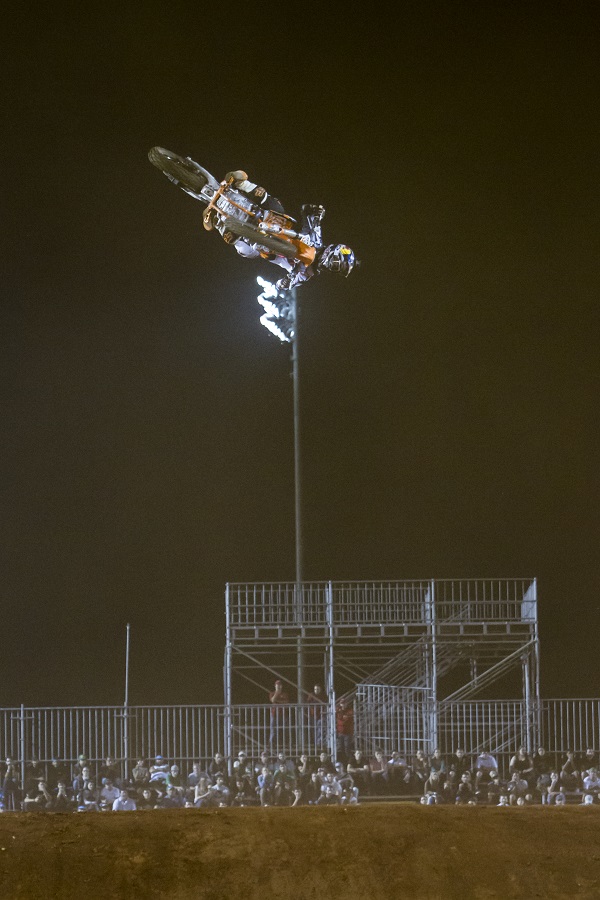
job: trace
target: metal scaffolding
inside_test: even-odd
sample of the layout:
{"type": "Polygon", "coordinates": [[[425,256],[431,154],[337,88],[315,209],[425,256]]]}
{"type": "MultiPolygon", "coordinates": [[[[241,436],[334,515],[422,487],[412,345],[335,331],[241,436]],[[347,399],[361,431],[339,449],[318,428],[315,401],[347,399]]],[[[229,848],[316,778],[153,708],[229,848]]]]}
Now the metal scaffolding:
{"type": "MultiPolygon", "coordinates": [[[[226,585],[225,716],[238,700],[238,693],[250,684],[254,693],[251,702],[263,702],[275,679],[282,679],[293,703],[303,704],[307,699],[306,683],[323,685],[329,701],[330,747],[334,748],[335,702],[343,695],[354,702],[356,732],[363,746],[388,745],[433,749],[448,728],[448,716],[459,704],[484,697],[488,700],[521,699],[526,723],[519,721],[518,730],[527,746],[535,745],[540,728],[536,711],[540,701],[537,588],[535,579],[501,579],[421,580],[390,582],[344,582],[232,584],[226,585]]],[[[497,735],[494,743],[512,744],[514,734],[497,735]]],[[[503,719],[502,728],[511,730],[503,719]]]]}

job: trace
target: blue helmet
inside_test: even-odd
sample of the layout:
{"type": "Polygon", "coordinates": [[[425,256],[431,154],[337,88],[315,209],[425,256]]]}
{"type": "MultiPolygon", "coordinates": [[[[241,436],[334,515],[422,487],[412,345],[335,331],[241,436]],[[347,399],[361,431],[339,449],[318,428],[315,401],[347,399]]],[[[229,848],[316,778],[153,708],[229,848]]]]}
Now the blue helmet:
{"type": "Polygon", "coordinates": [[[354,252],[348,247],[342,244],[334,245],[333,244],[324,248],[317,265],[318,270],[326,269],[348,277],[357,263],[354,252]]]}

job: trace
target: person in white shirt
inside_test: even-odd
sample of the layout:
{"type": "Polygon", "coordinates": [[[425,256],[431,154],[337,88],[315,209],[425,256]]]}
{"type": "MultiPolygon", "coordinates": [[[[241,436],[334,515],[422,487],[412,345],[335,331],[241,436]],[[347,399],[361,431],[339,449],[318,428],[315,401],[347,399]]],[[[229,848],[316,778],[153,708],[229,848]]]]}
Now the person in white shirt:
{"type": "Polygon", "coordinates": [[[129,797],[127,790],[121,790],[119,793],[119,797],[112,803],[112,811],[134,811],[137,809],[137,805],[135,801],[129,797]]]}

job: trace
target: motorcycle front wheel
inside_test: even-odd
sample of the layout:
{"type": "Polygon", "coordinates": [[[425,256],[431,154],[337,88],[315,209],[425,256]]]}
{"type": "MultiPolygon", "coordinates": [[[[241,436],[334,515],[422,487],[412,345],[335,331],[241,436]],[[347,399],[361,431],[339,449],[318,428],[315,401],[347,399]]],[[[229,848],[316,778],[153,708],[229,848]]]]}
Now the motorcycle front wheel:
{"type": "Polygon", "coordinates": [[[159,169],[175,184],[187,192],[196,196],[209,181],[201,167],[191,159],[182,157],[161,147],[154,147],[148,152],[148,157],[151,163],[159,169]]]}

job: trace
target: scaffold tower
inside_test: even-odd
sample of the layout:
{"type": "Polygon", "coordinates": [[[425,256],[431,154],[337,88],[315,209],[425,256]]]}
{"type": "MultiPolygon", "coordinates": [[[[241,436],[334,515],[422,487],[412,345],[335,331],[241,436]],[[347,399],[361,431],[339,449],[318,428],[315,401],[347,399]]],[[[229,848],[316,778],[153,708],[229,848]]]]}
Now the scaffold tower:
{"type": "MultiPolygon", "coordinates": [[[[450,709],[454,715],[458,703],[483,698],[488,700],[514,698],[525,703],[527,743],[535,743],[536,715],[540,697],[537,586],[535,578],[503,579],[431,579],[385,582],[337,582],[228,584],[226,588],[226,639],[224,681],[226,710],[241,702],[265,702],[276,678],[282,680],[292,701],[301,706],[316,683],[323,686],[331,709],[329,747],[335,747],[335,707],[341,696],[354,703],[356,729],[363,745],[376,746],[391,741],[406,747],[417,745],[431,750],[437,745],[450,709]]],[[[514,736],[505,735],[507,745],[514,736]]]]}

